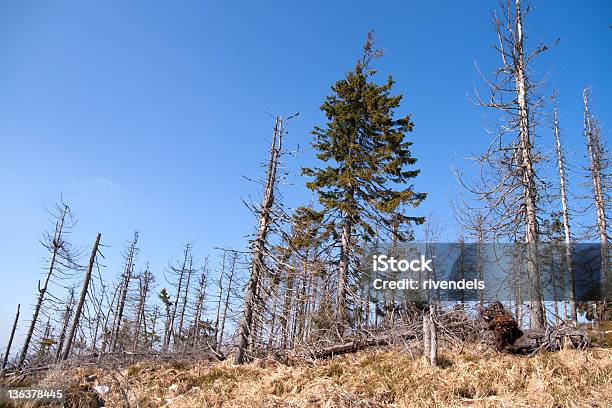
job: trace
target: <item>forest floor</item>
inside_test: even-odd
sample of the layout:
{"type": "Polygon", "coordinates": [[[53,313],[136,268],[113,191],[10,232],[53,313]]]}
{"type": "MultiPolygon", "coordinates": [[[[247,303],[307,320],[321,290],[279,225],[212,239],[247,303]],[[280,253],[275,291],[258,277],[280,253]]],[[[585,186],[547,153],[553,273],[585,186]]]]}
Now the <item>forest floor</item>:
{"type": "Polygon", "coordinates": [[[297,407],[555,407],[612,407],[612,349],[563,350],[558,352],[541,352],[532,356],[501,354],[479,345],[464,344],[461,348],[440,350],[440,367],[433,368],[421,357],[399,349],[380,348],[363,351],[313,363],[298,363],[287,365],[266,359],[235,367],[231,362],[179,362],[168,364],[141,362],[119,370],[104,370],[95,368],[53,369],[37,381],[37,385],[62,384],[69,390],[66,406],[85,407],[99,405],[86,399],[92,396],[91,385],[82,385],[86,377],[96,375],[96,385],[109,387],[104,397],[106,407],[132,407],[297,407]]]}

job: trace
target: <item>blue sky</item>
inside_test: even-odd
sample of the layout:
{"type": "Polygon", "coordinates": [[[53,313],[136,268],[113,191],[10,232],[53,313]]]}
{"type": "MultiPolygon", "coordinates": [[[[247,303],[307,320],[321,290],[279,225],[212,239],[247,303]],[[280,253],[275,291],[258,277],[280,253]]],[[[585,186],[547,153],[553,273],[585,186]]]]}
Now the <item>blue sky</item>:
{"type": "MultiPolygon", "coordinates": [[[[447,239],[455,234],[448,203],[456,189],[450,166],[465,167],[464,157],[486,143],[484,112],[469,102],[466,94],[481,83],[474,67],[475,59],[485,71],[495,66],[497,57],[489,46],[495,40],[490,16],[497,2],[469,1],[425,2],[403,1],[392,2],[326,1],[312,2],[104,1],[0,2],[0,183],[3,193],[0,203],[0,276],[0,348],[4,346],[16,304],[22,303],[24,320],[29,318],[36,282],[42,271],[45,253],[37,240],[49,225],[46,211],[62,194],[80,220],[71,240],[86,253],[99,230],[106,245],[106,277],[118,271],[120,250],[135,228],[141,230],[140,266],[147,260],[158,275],[169,262],[179,257],[183,243],[192,240],[201,259],[219,245],[243,248],[254,221],[240,199],[258,198],[257,187],[241,176],[260,177],[273,122],[266,112],[282,114],[301,113],[290,123],[287,144],[292,150],[300,146],[300,155],[286,163],[292,175],[281,188],[288,204],[305,203],[312,198],[299,175],[299,166],[314,164],[314,154],[309,147],[311,127],[324,124],[324,117],[318,108],[332,84],[352,68],[368,30],[374,28],[377,45],[387,53],[377,64],[382,78],[391,72],[398,83],[395,91],[405,95],[401,113],[411,112],[415,123],[413,152],[423,173],[416,182],[417,189],[429,192],[429,197],[414,215],[434,213],[444,222],[447,239]]],[[[582,160],[580,91],[584,85],[591,85],[593,110],[601,116],[604,130],[610,130],[612,53],[611,2],[537,2],[526,24],[532,45],[540,39],[551,42],[560,37],[561,43],[538,61],[535,72],[559,89],[560,116],[567,148],[582,160]]]]}

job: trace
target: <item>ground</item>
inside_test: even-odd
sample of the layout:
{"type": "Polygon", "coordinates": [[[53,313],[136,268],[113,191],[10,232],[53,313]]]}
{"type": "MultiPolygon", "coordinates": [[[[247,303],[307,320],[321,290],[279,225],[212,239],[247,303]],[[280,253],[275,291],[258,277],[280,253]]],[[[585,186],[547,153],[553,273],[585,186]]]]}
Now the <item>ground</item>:
{"type": "Polygon", "coordinates": [[[131,407],[330,407],[608,407],[612,406],[612,350],[600,348],[578,351],[543,352],[533,356],[500,354],[477,345],[464,345],[460,348],[441,350],[441,367],[431,368],[422,357],[400,349],[380,349],[364,351],[314,363],[300,363],[284,365],[272,360],[258,360],[242,366],[234,366],[228,361],[217,363],[184,362],[169,364],[143,362],[118,370],[83,368],[68,370],[56,369],[45,374],[38,384],[64,383],[71,391],[68,406],[87,406],[86,397],[94,394],[82,392],[90,386],[82,385],[86,376],[97,375],[96,384],[108,386],[110,390],[104,397],[107,407],[125,407],[126,398],[131,407]]]}

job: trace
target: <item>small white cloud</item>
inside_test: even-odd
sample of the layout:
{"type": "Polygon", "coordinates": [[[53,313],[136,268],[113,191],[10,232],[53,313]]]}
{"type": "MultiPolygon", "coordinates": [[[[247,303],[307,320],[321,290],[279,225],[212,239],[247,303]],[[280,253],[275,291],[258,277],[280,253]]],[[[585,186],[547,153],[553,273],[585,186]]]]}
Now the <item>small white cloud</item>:
{"type": "Polygon", "coordinates": [[[120,187],[117,183],[110,179],[105,177],[99,176],[95,178],[93,183],[94,187],[99,187],[108,189],[113,190],[118,190],[120,187]]]}

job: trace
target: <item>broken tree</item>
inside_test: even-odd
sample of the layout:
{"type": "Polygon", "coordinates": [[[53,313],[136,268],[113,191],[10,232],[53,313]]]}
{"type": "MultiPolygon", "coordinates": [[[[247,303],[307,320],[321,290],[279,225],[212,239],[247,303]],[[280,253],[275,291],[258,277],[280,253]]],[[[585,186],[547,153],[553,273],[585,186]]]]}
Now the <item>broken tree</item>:
{"type": "Polygon", "coordinates": [[[62,355],[62,359],[67,359],[70,354],[73,342],[79,323],[83,308],[86,298],[91,279],[94,264],[97,256],[101,238],[101,234],[98,233],[95,240],[89,260],[80,295],[76,308],[71,328],[67,338],[65,347],[62,355]]]}
{"type": "Polygon", "coordinates": [[[266,248],[266,239],[271,219],[272,207],[274,203],[277,178],[277,168],[282,150],[283,130],[284,119],[277,115],[270,149],[263,197],[259,209],[259,225],[256,237],[252,245],[252,254],[251,273],[247,286],[242,319],[239,325],[238,334],[237,350],[234,360],[234,364],[242,364],[245,360],[245,355],[252,329],[253,321],[253,316],[258,290],[259,281],[264,268],[264,255],[266,248]]]}

